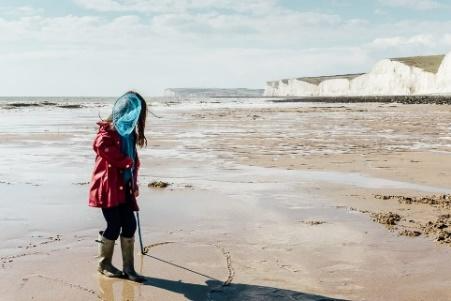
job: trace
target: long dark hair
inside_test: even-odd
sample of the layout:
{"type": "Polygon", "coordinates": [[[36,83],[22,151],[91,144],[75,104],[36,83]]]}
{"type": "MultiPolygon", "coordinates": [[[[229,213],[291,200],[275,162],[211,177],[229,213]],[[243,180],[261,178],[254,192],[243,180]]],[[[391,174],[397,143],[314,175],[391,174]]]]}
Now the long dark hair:
{"type": "MultiPolygon", "coordinates": [[[[138,92],[132,91],[128,91],[128,92],[124,94],[133,94],[140,100],[141,104],[141,109],[140,114],[138,119],[137,128],[134,133],[135,137],[136,144],[142,148],[146,146],[147,146],[147,139],[145,136],[145,130],[147,114],[147,104],[145,100],[138,92]]],[[[109,122],[113,122],[113,118],[111,114],[105,121],[109,122]]]]}
{"type": "Polygon", "coordinates": [[[134,91],[130,91],[128,92],[133,94],[140,100],[141,104],[141,110],[137,126],[137,130],[135,133],[136,140],[136,144],[142,148],[146,146],[147,146],[147,139],[145,136],[145,130],[147,114],[147,104],[144,98],[138,93],[134,91]]]}

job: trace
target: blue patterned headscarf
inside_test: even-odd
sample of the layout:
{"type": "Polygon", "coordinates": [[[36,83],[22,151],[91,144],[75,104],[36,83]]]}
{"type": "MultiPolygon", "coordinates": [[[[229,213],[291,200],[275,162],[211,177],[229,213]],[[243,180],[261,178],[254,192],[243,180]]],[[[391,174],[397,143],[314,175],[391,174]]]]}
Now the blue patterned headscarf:
{"type": "Polygon", "coordinates": [[[127,136],[131,134],[134,130],[138,122],[141,110],[141,102],[139,98],[133,92],[128,92],[117,100],[113,108],[112,116],[114,126],[118,133],[122,136],[127,136]]]}

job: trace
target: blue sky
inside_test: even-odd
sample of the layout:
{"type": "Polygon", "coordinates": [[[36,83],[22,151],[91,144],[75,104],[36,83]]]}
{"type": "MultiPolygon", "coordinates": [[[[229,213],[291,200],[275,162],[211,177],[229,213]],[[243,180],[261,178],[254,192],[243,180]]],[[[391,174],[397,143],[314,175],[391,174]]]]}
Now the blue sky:
{"type": "Polygon", "coordinates": [[[283,78],[368,71],[374,63],[382,58],[425,54],[446,53],[451,52],[451,1],[427,0],[318,0],[314,1],[298,0],[54,0],[3,0],[0,5],[0,95],[68,95],[120,95],[124,90],[136,89],[148,95],[159,95],[166,87],[239,87],[262,88],[267,80],[283,78]]]}

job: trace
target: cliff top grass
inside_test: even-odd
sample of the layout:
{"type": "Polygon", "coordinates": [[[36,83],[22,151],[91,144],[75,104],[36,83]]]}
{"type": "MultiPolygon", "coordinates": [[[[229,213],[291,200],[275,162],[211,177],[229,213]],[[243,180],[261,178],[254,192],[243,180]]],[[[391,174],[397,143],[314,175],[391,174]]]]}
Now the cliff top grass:
{"type": "Polygon", "coordinates": [[[354,74],[334,75],[330,76],[310,77],[306,77],[298,78],[298,80],[306,82],[314,85],[318,85],[322,82],[327,80],[340,79],[346,79],[351,80],[355,78],[364,74],[366,73],[359,73],[358,74],[354,74]]]}
{"type": "Polygon", "coordinates": [[[433,73],[435,74],[437,73],[442,62],[445,56],[446,55],[431,55],[429,56],[416,56],[412,57],[394,58],[389,59],[391,60],[400,62],[409,66],[411,66],[419,68],[427,72],[433,73]]]}

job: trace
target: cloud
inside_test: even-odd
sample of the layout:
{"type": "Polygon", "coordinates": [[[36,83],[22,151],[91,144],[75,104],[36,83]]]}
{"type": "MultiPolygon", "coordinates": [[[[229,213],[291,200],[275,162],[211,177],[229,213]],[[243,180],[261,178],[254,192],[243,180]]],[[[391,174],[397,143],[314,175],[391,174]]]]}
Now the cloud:
{"type": "Polygon", "coordinates": [[[433,0],[379,0],[380,3],[384,5],[394,7],[398,7],[410,9],[423,10],[431,10],[440,8],[444,6],[443,4],[437,1],[433,0]]]}
{"type": "Polygon", "coordinates": [[[398,36],[383,38],[378,38],[371,42],[369,45],[374,48],[384,49],[388,48],[397,47],[415,47],[420,46],[433,48],[437,41],[443,40],[444,36],[440,37],[435,36],[431,34],[419,34],[421,35],[416,35],[408,37],[398,36]]]}
{"type": "Polygon", "coordinates": [[[14,18],[28,16],[34,16],[39,15],[44,13],[44,10],[40,8],[36,8],[31,6],[0,6],[0,16],[2,16],[10,18],[14,18]]]}
{"type": "Polygon", "coordinates": [[[137,10],[139,9],[139,5],[129,5],[113,0],[74,0],[75,3],[86,9],[94,10],[103,12],[120,11],[130,11],[137,10]]]}
{"type": "Polygon", "coordinates": [[[78,5],[86,9],[94,10],[104,12],[128,12],[151,13],[177,13],[190,11],[209,10],[223,10],[243,13],[244,12],[257,14],[274,10],[279,8],[275,0],[249,0],[245,1],[235,0],[72,0],[78,5]]]}

